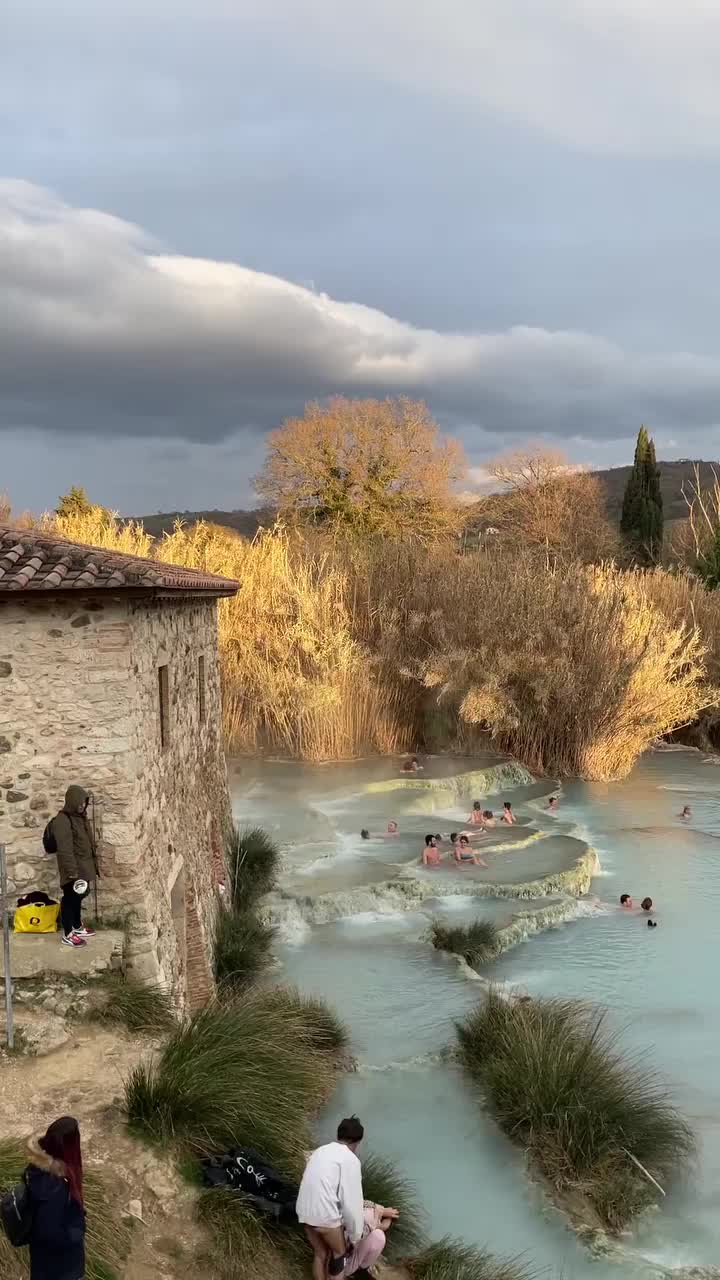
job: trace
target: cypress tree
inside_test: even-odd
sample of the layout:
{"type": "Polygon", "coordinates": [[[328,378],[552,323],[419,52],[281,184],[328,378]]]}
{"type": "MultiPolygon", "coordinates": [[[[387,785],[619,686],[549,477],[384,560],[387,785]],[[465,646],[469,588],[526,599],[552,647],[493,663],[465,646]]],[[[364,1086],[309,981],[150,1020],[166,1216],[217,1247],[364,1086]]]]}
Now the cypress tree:
{"type": "Polygon", "coordinates": [[[621,531],[632,550],[636,559],[648,564],[656,562],[662,548],[663,532],[663,505],[654,442],[645,427],[641,426],[637,440],[633,467],[627,482],[623,502],[621,518],[621,531]]]}

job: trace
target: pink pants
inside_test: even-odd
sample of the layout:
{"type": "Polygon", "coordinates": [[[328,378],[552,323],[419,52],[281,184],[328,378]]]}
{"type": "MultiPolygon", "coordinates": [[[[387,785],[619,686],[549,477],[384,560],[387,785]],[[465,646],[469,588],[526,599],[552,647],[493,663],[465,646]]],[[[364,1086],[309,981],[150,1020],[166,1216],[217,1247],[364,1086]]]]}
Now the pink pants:
{"type": "Polygon", "coordinates": [[[360,1240],[347,1260],[343,1276],[346,1277],[350,1276],[359,1268],[368,1269],[376,1263],[385,1248],[386,1240],[385,1233],[379,1228],[373,1230],[360,1240]]]}

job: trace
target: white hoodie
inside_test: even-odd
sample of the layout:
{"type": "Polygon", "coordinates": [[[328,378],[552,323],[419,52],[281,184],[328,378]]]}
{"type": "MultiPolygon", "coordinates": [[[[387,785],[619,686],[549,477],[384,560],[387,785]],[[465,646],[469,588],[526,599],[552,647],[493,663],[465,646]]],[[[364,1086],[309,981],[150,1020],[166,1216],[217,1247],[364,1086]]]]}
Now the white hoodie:
{"type": "Polygon", "coordinates": [[[364,1204],[360,1160],[344,1143],[332,1142],[316,1149],[308,1160],[300,1186],[296,1207],[297,1216],[301,1223],[318,1228],[331,1228],[343,1224],[350,1243],[354,1245],[362,1238],[364,1226],[364,1204]]]}

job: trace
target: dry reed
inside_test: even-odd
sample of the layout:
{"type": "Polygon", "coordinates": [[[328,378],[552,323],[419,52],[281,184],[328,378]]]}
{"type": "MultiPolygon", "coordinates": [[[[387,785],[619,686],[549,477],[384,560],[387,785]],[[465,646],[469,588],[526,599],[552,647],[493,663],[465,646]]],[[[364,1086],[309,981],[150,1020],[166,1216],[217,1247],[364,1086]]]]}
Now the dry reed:
{"type": "MultiPolygon", "coordinates": [[[[201,522],[166,535],[152,550],[157,559],[222,574],[241,583],[237,596],[220,602],[219,623],[226,742],[231,750],[274,753],[311,760],[341,759],[368,752],[392,753],[427,741],[439,749],[472,743],[478,729],[537,772],[605,779],[624,776],[652,740],[690,721],[717,698],[714,685],[720,654],[720,606],[687,580],[657,570],[652,574],[570,564],[539,566],[536,558],[504,554],[502,548],[463,556],[450,544],[424,548],[411,544],[267,531],[250,543],[229,530],[201,522]],[[711,670],[706,672],[702,634],[711,649],[711,670]]],[[[111,543],[113,522],[95,513],[58,522],[63,533],[78,540],[111,543]]],[[[146,551],[143,531],[115,522],[118,547],[146,551]]]]}

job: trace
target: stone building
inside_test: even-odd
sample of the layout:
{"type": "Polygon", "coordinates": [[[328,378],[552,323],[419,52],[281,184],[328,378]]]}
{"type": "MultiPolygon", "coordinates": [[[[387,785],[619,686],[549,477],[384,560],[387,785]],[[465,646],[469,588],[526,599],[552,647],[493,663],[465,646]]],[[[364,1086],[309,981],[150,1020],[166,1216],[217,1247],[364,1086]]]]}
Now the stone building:
{"type": "Polygon", "coordinates": [[[224,834],[230,815],[222,736],[217,631],[217,599],[235,593],[238,584],[201,572],[62,541],[51,533],[0,528],[0,841],[6,842],[12,894],[18,896],[34,887],[58,893],[56,860],[44,854],[41,838],[45,823],[62,805],[66,786],[76,782],[93,793],[101,878],[98,885],[100,918],[127,918],[127,965],[139,979],[164,982],[182,1006],[198,1007],[211,993],[210,942],[223,866],[224,834]]]}

